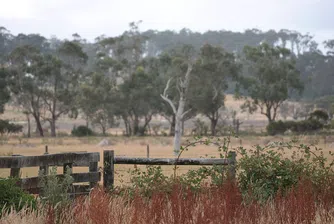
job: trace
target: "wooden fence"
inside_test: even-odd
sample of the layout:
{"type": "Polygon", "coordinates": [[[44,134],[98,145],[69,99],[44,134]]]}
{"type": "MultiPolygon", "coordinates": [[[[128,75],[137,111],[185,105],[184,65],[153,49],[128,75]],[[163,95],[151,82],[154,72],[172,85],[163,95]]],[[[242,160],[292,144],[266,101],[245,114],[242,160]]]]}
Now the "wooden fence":
{"type": "Polygon", "coordinates": [[[201,158],[178,158],[180,159],[174,158],[149,158],[149,148],[147,151],[147,158],[142,158],[120,157],[115,157],[113,150],[104,151],[104,176],[103,181],[104,187],[108,188],[109,187],[114,185],[114,173],[115,167],[114,169],[115,164],[125,164],[132,165],[130,164],[145,165],[176,165],[174,164],[181,165],[231,165],[229,168],[229,175],[233,178],[235,178],[236,172],[235,168],[236,162],[236,152],[229,152],[229,159],[201,158]]]}
{"type": "MultiPolygon", "coordinates": [[[[96,152],[72,152],[66,153],[48,154],[48,149],[46,146],[46,151],[44,155],[34,156],[26,156],[18,155],[6,156],[0,157],[0,168],[10,168],[10,176],[19,178],[20,176],[20,169],[27,167],[39,167],[39,171],[45,173],[43,174],[48,174],[48,167],[53,166],[59,166],[63,167],[63,173],[56,176],[62,178],[66,172],[67,168],[80,167],[89,167],[89,172],[85,173],[70,173],[74,180],[73,183],[82,183],[89,182],[89,185],[73,185],[73,191],[77,193],[84,193],[88,192],[90,188],[97,184],[101,180],[101,175],[98,169],[98,163],[100,160],[100,153],[96,152]]],[[[30,193],[38,194],[40,191],[40,177],[30,177],[28,178],[20,178],[18,183],[17,184],[23,189],[30,193]]]]}
{"type": "MultiPolygon", "coordinates": [[[[62,179],[66,171],[66,168],[81,167],[89,167],[89,172],[85,173],[71,173],[75,183],[80,183],[89,182],[89,185],[74,185],[73,188],[76,194],[86,193],[101,180],[101,173],[98,169],[98,163],[100,160],[100,152],[73,152],[52,154],[48,154],[48,150],[47,146],[44,155],[36,156],[27,156],[17,155],[0,157],[0,168],[10,168],[10,177],[20,177],[20,169],[26,167],[38,167],[41,172],[47,173],[49,166],[63,166],[63,174],[56,175],[62,179]]],[[[115,157],[114,150],[105,150],[103,153],[103,186],[106,188],[111,188],[114,184],[114,176],[115,164],[142,165],[225,165],[230,165],[229,172],[230,176],[235,177],[236,152],[230,152],[229,159],[197,158],[149,158],[149,152],[147,158],[115,157]]],[[[23,189],[30,193],[38,194],[40,191],[40,177],[31,177],[29,178],[23,178],[19,179],[18,185],[23,189]]]]}

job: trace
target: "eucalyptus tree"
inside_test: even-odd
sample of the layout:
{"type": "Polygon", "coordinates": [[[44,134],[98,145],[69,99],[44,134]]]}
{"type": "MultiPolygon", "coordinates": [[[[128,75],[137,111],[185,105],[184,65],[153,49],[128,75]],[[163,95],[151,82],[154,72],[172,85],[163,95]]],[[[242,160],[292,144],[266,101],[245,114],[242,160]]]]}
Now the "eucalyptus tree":
{"type": "Polygon", "coordinates": [[[57,50],[53,55],[44,55],[45,69],[44,77],[45,88],[41,89],[43,93],[42,97],[47,113],[43,118],[50,123],[51,137],[56,137],[56,122],[60,116],[65,115],[76,116],[78,107],[76,100],[79,90],[79,86],[84,77],[83,68],[87,60],[87,56],[82,49],[77,43],[69,41],[65,41],[57,50]]]}
{"type": "Polygon", "coordinates": [[[176,155],[180,150],[182,133],[183,132],[182,127],[183,120],[188,113],[191,112],[192,108],[186,109],[187,102],[189,99],[188,91],[189,92],[191,76],[193,75],[193,69],[195,62],[196,53],[192,45],[184,45],[183,46],[174,50],[168,55],[163,58],[163,62],[167,64],[167,73],[171,76],[166,83],[165,89],[161,95],[161,98],[166,102],[167,102],[172,109],[173,113],[175,116],[175,123],[174,146],[174,151],[176,155]],[[172,84],[173,84],[178,91],[178,96],[179,97],[175,98],[177,105],[172,100],[169,96],[169,90],[172,84]]]}
{"type": "Polygon", "coordinates": [[[5,104],[9,101],[10,97],[10,94],[8,84],[8,72],[4,68],[0,68],[0,114],[4,112],[4,108],[5,104]]]}
{"type": "Polygon", "coordinates": [[[206,43],[201,49],[195,68],[195,74],[193,80],[195,88],[192,88],[193,92],[191,100],[198,111],[207,117],[211,123],[211,134],[216,136],[216,128],[218,121],[220,118],[225,99],[225,92],[228,87],[228,82],[230,78],[232,80],[237,78],[240,68],[241,67],[237,64],[233,54],[225,51],[224,49],[218,46],[216,47],[206,43]]]}
{"type": "Polygon", "coordinates": [[[39,50],[34,47],[27,45],[15,48],[7,58],[7,62],[11,71],[10,74],[11,83],[10,87],[13,94],[13,101],[23,109],[23,111],[27,116],[32,115],[34,119],[36,124],[36,128],[38,131],[40,136],[43,137],[44,133],[42,126],[42,114],[45,112],[44,107],[44,103],[42,98],[43,94],[44,94],[42,90],[46,83],[44,77],[48,69],[43,56],[39,50]]]}
{"type": "Polygon", "coordinates": [[[265,43],[255,47],[246,46],[244,49],[244,67],[248,72],[248,76],[241,76],[239,80],[248,97],[243,107],[249,109],[250,113],[260,108],[260,113],[267,117],[269,123],[275,121],[278,109],[291,93],[296,92],[301,93],[303,89],[303,84],[300,79],[300,74],[296,67],[296,63],[289,50],[278,46],[272,47],[265,43]]]}

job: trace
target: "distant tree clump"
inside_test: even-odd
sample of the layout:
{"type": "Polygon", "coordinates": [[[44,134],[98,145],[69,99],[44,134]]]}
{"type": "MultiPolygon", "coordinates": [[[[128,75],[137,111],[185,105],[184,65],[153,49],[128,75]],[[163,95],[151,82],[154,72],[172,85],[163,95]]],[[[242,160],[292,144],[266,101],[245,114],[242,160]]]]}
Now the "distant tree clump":
{"type": "Polygon", "coordinates": [[[72,131],[71,132],[72,135],[78,137],[93,136],[94,134],[94,132],[89,128],[85,126],[79,126],[77,127],[73,127],[72,131]]]}
{"type": "Polygon", "coordinates": [[[250,112],[254,112],[259,108],[261,113],[267,117],[269,123],[275,121],[279,107],[281,106],[283,102],[289,98],[289,94],[295,91],[301,93],[303,89],[303,84],[300,79],[300,74],[295,65],[295,60],[288,49],[280,47],[272,47],[265,42],[257,47],[246,46],[244,49],[244,69],[249,72],[239,78],[242,87],[250,98],[247,98],[243,108],[247,108],[250,112]]]}

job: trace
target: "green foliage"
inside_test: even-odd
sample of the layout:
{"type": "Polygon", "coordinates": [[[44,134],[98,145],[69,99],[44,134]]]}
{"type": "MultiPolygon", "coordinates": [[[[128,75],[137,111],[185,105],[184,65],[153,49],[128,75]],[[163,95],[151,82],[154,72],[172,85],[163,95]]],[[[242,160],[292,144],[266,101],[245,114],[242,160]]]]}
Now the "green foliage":
{"type": "MultiPolygon", "coordinates": [[[[208,167],[209,166],[203,166],[195,170],[190,170],[186,173],[179,176],[176,175],[178,167],[176,162],[174,169],[174,175],[169,177],[163,174],[161,166],[146,166],[146,169],[143,171],[137,167],[129,172],[131,177],[130,179],[131,185],[128,192],[132,194],[137,190],[142,196],[150,197],[153,192],[162,191],[167,193],[172,190],[173,184],[177,183],[186,188],[188,188],[194,191],[199,191],[202,189],[203,185],[207,183],[211,185],[218,186],[222,184],[227,178],[230,167],[226,166],[216,165],[208,167]]],[[[183,153],[189,150],[190,147],[194,147],[198,145],[216,145],[221,158],[227,158],[230,141],[228,136],[222,139],[211,139],[213,138],[204,139],[201,137],[197,137],[192,141],[188,141],[187,144],[181,147],[177,160],[178,160],[183,153]]]]}
{"type": "MultiPolygon", "coordinates": [[[[298,143],[297,138],[290,142],[273,142],[263,146],[257,145],[249,149],[241,147],[235,148],[231,147],[231,137],[228,136],[222,139],[218,139],[197,137],[181,148],[180,155],[196,145],[216,145],[221,158],[228,158],[229,150],[236,150],[241,156],[237,163],[237,181],[243,195],[245,202],[254,201],[265,202],[275,197],[278,192],[286,193],[299,182],[301,178],[306,178],[311,181],[315,190],[320,190],[325,183],[334,177],[334,154],[330,153],[327,157],[323,154],[322,149],[312,145],[307,145],[298,143]]],[[[160,166],[148,166],[144,172],[137,168],[129,174],[131,174],[131,193],[138,192],[145,196],[150,197],[154,191],[163,191],[168,193],[172,188],[173,183],[177,183],[196,192],[202,190],[205,184],[216,186],[220,186],[227,180],[230,166],[204,166],[197,169],[190,170],[185,174],[176,177],[177,163],[174,169],[174,175],[170,177],[164,175],[160,166]]]]}
{"type": "Polygon", "coordinates": [[[207,124],[203,121],[199,119],[197,119],[193,122],[195,127],[194,127],[193,131],[196,136],[207,136],[208,134],[209,128],[207,124]]]}
{"type": "Polygon", "coordinates": [[[22,131],[23,127],[22,125],[19,125],[11,123],[7,120],[1,120],[0,118],[0,135],[9,134],[7,135],[18,133],[22,131]]]}
{"type": "Polygon", "coordinates": [[[289,125],[288,126],[291,131],[297,133],[308,133],[317,131],[323,128],[324,128],[324,124],[321,121],[313,119],[307,119],[309,120],[305,120],[294,122],[288,122],[289,125]]]}
{"type": "Polygon", "coordinates": [[[323,182],[334,176],[333,170],[334,160],[328,162],[321,149],[314,146],[309,146],[302,144],[297,144],[296,140],[287,143],[279,142],[274,142],[264,146],[255,145],[253,149],[247,150],[241,147],[239,151],[242,157],[238,161],[238,179],[239,185],[246,200],[258,200],[263,202],[274,197],[278,191],[286,192],[298,182],[300,178],[307,178],[313,182],[315,188],[320,189],[323,182]]]}
{"type": "Polygon", "coordinates": [[[277,111],[281,104],[288,98],[290,94],[296,91],[300,93],[303,89],[303,84],[300,79],[300,74],[296,67],[296,63],[292,56],[291,52],[288,49],[280,47],[273,47],[265,43],[255,47],[246,46],[244,49],[244,64],[245,73],[247,70],[247,75],[239,76],[239,81],[243,88],[252,100],[247,100],[244,107],[249,109],[250,112],[254,112],[258,108],[260,108],[262,114],[266,116],[269,122],[275,121],[277,115],[277,111]]]}
{"type": "Polygon", "coordinates": [[[94,133],[91,129],[86,126],[81,125],[77,127],[74,126],[71,132],[72,136],[81,137],[89,136],[93,136],[94,134],[94,133]]]}
{"type": "Polygon", "coordinates": [[[36,202],[35,198],[31,195],[24,192],[21,188],[16,185],[17,180],[11,178],[7,179],[3,178],[0,178],[0,211],[4,211],[8,212],[9,210],[14,209],[18,211],[27,206],[31,208],[36,208],[36,202]]]}
{"type": "Polygon", "coordinates": [[[8,102],[10,98],[10,94],[8,86],[7,76],[8,76],[7,72],[4,68],[0,68],[0,114],[4,112],[4,105],[8,102]]]}
{"type": "Polygon", "coordinates": [[[211,135],[216,135],[216,126],[221,114],[221,109],[224,105],[225,97],[225,91],[227,90],[229,81],[233,80],[239,75],[240,67],[236,62],[235,57],[233,54],[226,51],[219,46],[213,46],[209,44],[204,44],[200,50],[199,56],[194,68],[194,76],[191,80],[191,86],[190,90],[191,94],[189,98],[193,107],[197,109],[197,111],[207,117],[211,122],[211,135]]]}
{"type": "Polygon", "coordinates": [[[321,121],[314,119],[307,119],[309,120],[293,121],[281,121],[281,120],[269,123],[266,128],[267,129],[267,133],[270,135],[284,134],[285,132],[289,130],[292,132],[300,134],[311,133],[319,130],[324,128],[326,126],[321,121]]]}
{"type": "Polygon", "coordinates": [[[145,171],[143,171],[137,168],[133,170],[130,171],[131,179],[130,177],[131,186],[132,190],[139,190],[139,193],[143,195],[144,196],[150,196],[155,192],[164,191],[168,192],[171,188],[170,183],[171,180],[166,176],[162,173],[162,171],[161,166],[147,166],[145,171]]]}
{"type": "Polygon", "coordinates": [[[67,203],[69,200],[69,191],[71,188],[71,184],[73,183],[73,179],[70,174],[71,173],[71,169],[67,168],[66,172],[63,178],[57,177],[57,167],[52,167],[50,170],[48,175],[44,175],[45,171],[40,172],[39,176],[40,178],[41,195],[41,200],[43,203],[47,203],[52,205],[61,204],[67,203]]]}
{"type": "Polygon", "coordinates": [[[316,110],[311,113],[310,114],[309,119],[314,119],[322,122],[325,123],[329,120],[329,116],[327,112],[323,110],[316,110]]]}
{"type": "Polygon", "coordinates": [[[115,124],[115,113],[116,109],[115,104],[115,91],[113,88],[115,85],[114,80],[107,76],[101,73],[92,73],[87,79],[85,83],[80,86],[80,94],[78,94],[78,103],[82,111],[85,115],[88,118],[86,119],[91,121],[92,125],[97,126],[101,129],[103,135],[105,135],[107,129],[115,124]]]}
{"type": "Polygon", "coordinates": [[[266,129],[268,134],[271,135],[284,134],[288,129],[288,127],[287,122],[284,122],[280,120],[278,121],[272,122],[267,125],[266,129]]]}

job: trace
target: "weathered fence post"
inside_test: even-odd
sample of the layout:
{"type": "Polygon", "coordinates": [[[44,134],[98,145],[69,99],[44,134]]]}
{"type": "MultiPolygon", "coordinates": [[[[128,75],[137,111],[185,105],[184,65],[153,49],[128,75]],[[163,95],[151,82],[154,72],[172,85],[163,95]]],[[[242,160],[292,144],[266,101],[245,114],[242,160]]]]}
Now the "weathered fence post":
{"type": "MultiPolygon", "coordinates": [[[[49,166],[40,166],[39,169],[42,175],[48,175],[49,171],[49,166]]],[[[48,149],[48,145],[45,146],[45,151],[44,155],[48,155],[49,154],[48,149]]]]}
{"type": "MultiPolygon", "coordinates": [[[[98,170],[98,162],[90,162],[89,165],[89,172],[97,172],[98,170]]],[[[97,182],[90,182],[90,188],[92,188],[96,186],[97,184],[97,182]]]]}
{"type": "Polygon", "coordinates": [[[104,153],[103,166],[104,164],[103,171],[103,184],[104,188],[109,189],[113,187],[114,183],[114,151],[112,150],[105,150],[104,153]]]}
{"type": "Polygon", "coordinates": [[[236,177],[236,152],[234,151],[230,151],[228,155],[229,161],[230,159],[229,173],[229,177],[233,179],[237,178],[236,177]]]}
{"type": "Polygon", "coordinates": [[[147,158],[150,158],[150,148],[148,144],[147,147],[147,158]]]}
{"type": "MultiPolygon", "coordinates": [[[[10,173],[10,177],[12,177],[19,178],[20,174],[20,168],[11,168],[10,173]]],[[[13,154],[12,156],[14,157],[16,156],[20,156],[22,155],[17,155],[13,154]]]]}

